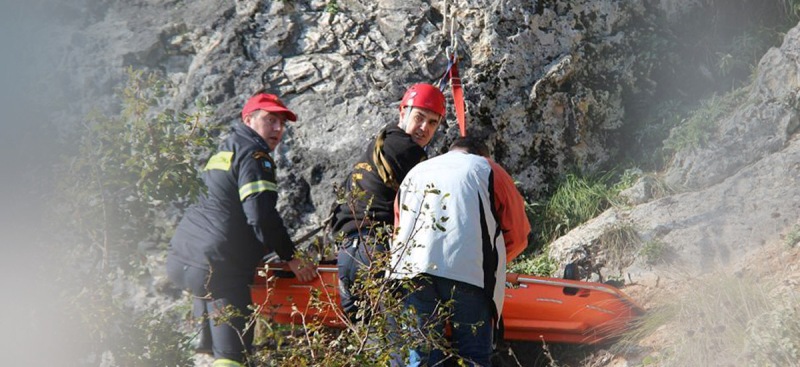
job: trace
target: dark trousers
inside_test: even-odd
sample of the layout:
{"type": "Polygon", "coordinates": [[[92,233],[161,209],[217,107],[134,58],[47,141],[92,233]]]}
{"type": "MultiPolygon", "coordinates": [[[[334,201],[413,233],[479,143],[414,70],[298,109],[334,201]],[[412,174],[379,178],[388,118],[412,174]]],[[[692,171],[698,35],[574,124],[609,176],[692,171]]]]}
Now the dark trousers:
{"type": "MultiPolygon", "coordinates": [[[[492,350],[492,341],[493,335],[491,302],[481,288],[467,283],[427,274],[422,274],[412,279],[415,289],[408,294],[404,301],[405,307],[415,309],[417,325],[411,325],[426,333],[445,334],[445,321],[440,313],[442,304],[452,302],[452,308],[447,318],[451,325],[452,346],[461,358],[465,358],[467,366],[491,366],[490,358],[492,350]]],[[[429,344],[409,350],[409,366],[428,366],[441,365],[445,359],[444,352],[429,344]]]]}
{"type": "Polygon", "coordinates": [[[253,327],[245,328],[251,312],[247,307],[252,303],[249,285],[252,281],[252,277],[239,275],[233,276],[227,276],[204,269],[184,264],[172,256],[168,256],[167,263],[167,273],[170,280],[178,287],[189,290],[193,296],[193,312],[194,316],[201,319],[202,327],[210,330],[212,351],[215,359],[229,359],[243,363],[252,346],[253,338],[253,327]]]}
{"type": "MultiPolygon", "coordinates": [[[[375,257],[388,251],[388,244],[384,242],[380,242],[365,236],[360,236],[356,235],[352,235],[345,239],[338,253],[337,259],[337,263],[339,283],[339,292],[341,301],[341,305],[346,315],[354,322],[358,321],[357,314],[359,310],[356,302],[360,299],[361,281],[360,276],[368,276],[363,272],[367,271],[372,262],[375,257]]],[[[369,317],[369,313],[375,310],[364,310],[365,322],[369,317]]],[[[383,277],[383,272],[373,272],[376,277],[383,277]]]]}

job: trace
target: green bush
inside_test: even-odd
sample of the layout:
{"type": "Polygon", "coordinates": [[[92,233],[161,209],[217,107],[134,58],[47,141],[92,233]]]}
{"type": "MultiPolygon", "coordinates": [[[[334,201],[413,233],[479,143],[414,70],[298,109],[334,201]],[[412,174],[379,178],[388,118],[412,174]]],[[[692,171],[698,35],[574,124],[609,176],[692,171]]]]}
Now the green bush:
{"type": "Polygon", "coordinates": [[[794,299],[781,304],[776,308],[758,316],[748,324],[747,343],[747,351],[752,365],[776,367],[781,366],[794,366],[800,359],[800,310],[797,305],[798,300],[794,299]]]}
{"type": "Polygon", "coordinates": [[[204,125],[210,110],[199,104],[197,113],[187,114],[166,110],[164,106],[170,86],[151,74],[129,70],[129,82],[119,93],[122,100],[122,114],[113,118],[97,113],[92,113],[75,133],[77,144],[74,151],[64,157],[59,172],[62,209],[71,220],[65,230],[79,237],[75,240],[83,250],[79,253],[84,263],[95,264],[104,269],[120,266],[125,267],[139,258],[134,255],[141,241],[164,242],[167,234],[172,231],[173,223],[169,222],[168,211],[173,206],[184,207],[205,189],[198,175],[198,158],[213,148],[215,129],[204,125]]]}
{"type": "MultiPolygon", "coordinates": [[[[253,357],[260,366],[305,366],[320,365],[343,366],[387,366],[393,359],[404,358],[406,349],[423,345],[432,345],[443,350],[454,360],[464,362],[448,344],[443,335],[426,335],[428,325],[417,325],[414,312],[406,309],[402,303],[405,292],[412,290],[411,282],[386,279],[383,275],[390,266],[391,254],[374,252],[371,264],[361,270],[356,282],[351,289],[358,298],[360,321],[353,322],[339,310],[338,304],[332,304],[318,292],[312,292],[309,305],[297,305],[297,316],[302,315],[301,309],[336,310],[337,321],[345,327],[341,330],[326,328],[319,319],[302,316],[302,325],[276,325],[260,312],[253,314],[255,324],[260,325],[259,340],[266,344],[253,357]],[[368,317],[364,317],[366,310],[370,310],[368,317]]],[[[443,230],[443,223],[447,222],[447,217],[432,217],[428,211],[429,207],[426,203],[416,213],[409,208],[402,209],[416,216],[436,230],[443,230]]],[[[371,228],[369,235],[365,236],[360,246],[374,248],[377,243],[384,240],[393,233],[392,227],[371,228]]],[[[340,189],[337,194],[339,203],[351,208],[355,208],[354,201],[364,198],[364,191],[355,190],[346,196],[340,189]]],[[[395,251],[407,251],[417,245],[413,240],[403,245],[395,244],[395,251]]],[[[441,310],[439,317],[444,318],[450,314],[452,305],[446,303],[439,306],[441,310]]],[[[432,186],[425,189],[425,195],[448,196],[432,186]]],[[[470,327],[470,325],[453,325],[453,327],[470,327]]]]}
{"type": "Polygon", "coordinates": [[[129,70],[127,84],[119,93],[121,112],[117,117],[94,112],[65,140],[78,142],[64,149],[65,153],[58,166],[59,188],[54,199],[53,222],[59,224],[58,246],[61,265],[56,275],[68,307],[60,311],[72,316],[93,340],[86,353],[112,359],[114,364],[124,366],[187,365],[186,341],[169,320],[177,315],[161,315],[157,309],[133,309],[129,298],[148,289],[150,266],[147,251],[165,247],[174,224],[175,213],[190,203],[203,189],[196,164],[212,147],[215,130],[205,125],[209,110],[200,104],[195,114],[178,113],[164,108],[172,87],[152,74],[129,70]],[[130,291],[137,287],[141,292],[130,291]]]}

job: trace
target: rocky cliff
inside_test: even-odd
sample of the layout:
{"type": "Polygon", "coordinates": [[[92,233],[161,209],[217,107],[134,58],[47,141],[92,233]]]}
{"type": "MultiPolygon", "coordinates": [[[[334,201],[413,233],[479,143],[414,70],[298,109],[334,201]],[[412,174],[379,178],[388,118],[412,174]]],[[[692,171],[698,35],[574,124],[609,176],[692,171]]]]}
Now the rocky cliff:
{"type": "MultiPolygon", "coordinates": [[[[366,140],[388,122],[395,122],[397,103],[406,87],[415,82],[434,82],[446,67],[445,46],[457,42],[471,134],[488,138],[496,159],[507,167],[529,199],[539,198],[558,175],[573,167],[596,168],[608,162],[620,148],[614,138],[624,118],[623,94],[648,85],[634,48],[648,21],[644,1],[576,1],[551,3],[504,1],[271,1],[208,1],[196,2],[168,1],[141,1],[131,2],[87,1],[82,4],[62,6],[73,12],[84,12],[84,23],[70,24],[73,30],[63,44],[64,68],[72,71],[61,79],[81,93],[67,96],[95,106],[113,106],[112,89],[124,80],[124,66],[157,71],[176,84],[172,107],[181,110],[192,109],[198,99],[215,107],[217,124],[235,124],[240,106],[251,92],[262,86],[283,96],[300,117],[278,151],[285,214],[294,227],[322,218],[332,201],[331,184],[342,180],[366,140]]],[[[458,134],[451,114],[431,149],[433,155],[458,134]]]]}
{"type": "MultiPolygon", "coordinates": [[[[95,108],[114,114],[119,104],[114,92],[125,81],[125,67],[154,71],[174,84],[167,108],[191,112],[199,101],[214,107],[214,123],[224,127],[236,123],[241,104],[256,89],[264,87],[281,95],[299,116],[275,154],[280,172],[281,212],[294,232],[314,225],[324,218],[333,200],[332,187],[343,179],[368,139],[385,124],[395,122],[397,103],[408,84],[436,80],[446,67],[445,46],[457,44],[470,133],[487,139],[497,161],[506,166],[530,202],[547,196],[558,177],[574,168],[590,172],[613,164],[633,147],[625,130],[636,124],[637,110],[653,108],[659,94],[674,93],[694,97],[688,78],[699,84],[714,84],[707,60],[687,60],[691,74],[660,77],[657,69],[669,63],[658,52],[662,41],[692,43],[656,26],[696,16],[690,10],[700,5],[724,7],[712,1],[583,0],[563,1],[468,0],[436,1],[404,0],[235,0],[135,0],[129,1],[83,0],[66,3],[40,0],[26,4],[39,14],[32,23],[13,16],[27,11],[3,12],[4,18],[35,34],[28,44],[43,45],[46,62],[35,79],[24,73],[8,80],[40,80],[48,91],[47,108],[59,112],[58,129],[70,129],[95,108]]],[[[797,224],[800,210],[800,144],[797,139],[800,29],[788,31],[782,44],[762,57],[752,82],[739,91],[733,107],[712,124],[704,144],[678,150],[655,181],[648,175],[627,192],[628,204],[611,209],[553,243],[549,251],[563,264],[571,261],[582,265],[583,274],[595,280],[621,277],[653,287],[676,266],[696,272],[735,262],[749,252],[779,241],[797,224]],[[609,247],[607,237],[622,232],[634,239],[623,249],[609,247]],[[666,253],[656,264],[640,254],[654,243],[666,253]],[[663,194],[655,187],[662,184],[679,189],[663,194]]],[[[447,124],[440,130],[429,152],[435,156],[458,134],[451,106],[447,124]]],[[[14,153],[40,141],[35,135],[8,142],[14,153]]],[[[13,119],[23,119],[41,103],[14,107],[13,119]]],[[[51,151],[45,148],[23,162],[47,162],[51,151]]],[[[740,0],[736,4],[765,4],[769,2],[740,0]]],[[[16,199],[14,209],[28,205],[16,199]]],[[[21,62],[40,63],[41,57],[21,62]]]]}
{"type": "Polygon", "coordinates": [[[654,184],[643,179],[627,193],[635,206],[611,209],[596,219],[554,242],[552,248],[553,254],[564,262],[575,261],[586,264],[586,269],[604,269],[606,275],[644,276],[654,280],[660,272],[669,273],[678,265],[690,271],[708,272],[736,262],[769,244],[778,242],[800,223],[800,188],[797,183],[800,176],[800,149],[797,92],[800,87],[798,50],[800,46],[800,27],[795,27],[786,36],[782,46],[770,49],[760,62],[753,83],[743,88],[737,106],[713,123],[714,128],[705,146],[677,152],[662,179],[669,185],[679,188],[680,193],[653,198],[654,184]],[[603,243],[603,236],[622,227],[631,227],[639,244],[627,250],[632,256],[647,243],[662,243],[671,255],[670,261],[654,268],[645,263],[645,257],[614,257],[603,243]]]}

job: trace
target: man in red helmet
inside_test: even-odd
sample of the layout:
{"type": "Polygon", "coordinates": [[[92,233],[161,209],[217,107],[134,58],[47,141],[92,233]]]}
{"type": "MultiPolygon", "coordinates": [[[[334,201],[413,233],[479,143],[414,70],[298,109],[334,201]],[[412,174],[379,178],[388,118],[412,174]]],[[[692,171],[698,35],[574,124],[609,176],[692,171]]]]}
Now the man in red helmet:
{"type": "Polygon", "coordinates": [[[232,132],[206,164],[202,175],[208,191],[196,203],[189,208],[180,222],[170,243],[167,261],[168,278],[179,287],[190,290],[194,298],[194,312],[196,317],[203,317],[200,347],[212,349],[215,360],[213,367],[231,367],[242,366],[252,346],[253,328],[247,326],[251,297],[249,287],[258,264],[265,254],[274,251],[285,261],[300,281],[310,281],[316,276],[315,265],[295,256],[295,247],[276,208],[277,196],[276,166],[269,154],[279,144],[286,127],[286,121],[296,121],[297,117],[274,95],[259,91],[248,100],[241,113],[243,123],[234,125],[232,132]]]}
{"type": "Polygon", "coordinates": [[[394,221],[394,200],[400,183],[414,166],[428,157],[424,148],[432,139],[446,111],[444,96],[438,88],[429,84],[415,84],[406,91],[399,106],[399,120],[384,127],[370,143],[344,184],[346,200],[334,208],[331,226],[334,235],[344,237],[338,256],[339,288],[342,306],[346,313],[353,321],[357,320],[357,272],[371,263],[375,251],[385,252],[391,233],[384,230],[394,221]]]}

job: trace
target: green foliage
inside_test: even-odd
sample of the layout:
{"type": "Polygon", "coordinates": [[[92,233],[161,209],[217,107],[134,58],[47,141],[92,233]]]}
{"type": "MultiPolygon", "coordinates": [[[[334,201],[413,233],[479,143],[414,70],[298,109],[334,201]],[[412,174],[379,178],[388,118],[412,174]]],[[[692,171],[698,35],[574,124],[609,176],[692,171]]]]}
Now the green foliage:
{"type": "Polygon", "coordinates": [[[198,175],[198,157],[211,149],[214,130],[203,123],[209,112],[202,104],[194,114],[177,113],[163,109],[170,86],[151,74],[130,70],[128,84],[120,92],[122,100],[122,114],[116,118],[93,113],[77,132],[77,152],[65,157],[60,172],[64,209],[73,221],[69,227],[81,238],[77,240],[85,251],[80,253],[83,261],[100,262],[100,267],[125,266],[133,260],[137,242],[147,240],[161,242],[165,233],[171,231],[172,223],[167,222],[165,216],[170,204],[184,205],[192,200],[204,189],[198,175]]]}
{"type": "Polygon", "coordinates": [[[669,136],[664,142],[664,147],[673,152],[677,152],[689,149],[698,149],[706,146],[719,125],[721,119],[727,116],[745,101],[749,88],[740,88],[720,97],[714,96],[707,100],[701,102],[701,107],[696,110],[692,113],[670,132],[669,136]]]}
{"type": "Polygon", "coordinates": [[[618,179],[616,183],[611,186],[611,192],[617,194],[633,186],[644,173],[640,169],[636,168],[629,169],[625,169],[621,175],[618,179]]]}
{"type": "MultiPolygon", "coordinates": [[[[382,366],[389,365],[389,361],[403,356],[408,348],[429,344],[436,345],[452,354],[453,350],[448,347],[443,335],[426,335],[427,325],[417,325],[414,313],[403,307],[401,294],[397,292],[397,288],[386,279],[376,276],[378,267],[372,267],[359,278],[360,282],[355,288],[359,296],[362,310],[369,308],[374,311],[366,321],[352,322],[346,315],[339,313],[336,317],[339,323],[345,325],[344,329],[334,329],[326,327],[319,318],[308,316],[301,316],[306,308],[312,310],[336,309],[338,305],[331,303],[317,293],[312,293],[312,298],[308,305],[298,305],[296,315],[302,318],[302,323],[287,325],[277,325],[264,314],[253,314],[254,319],[262,326],[259,339],[266,342],[252,358],[260,366],[301,366],[323,365],[346,366],[382,366]]],[[[451,304],[443,304],[441,317],[447,317],[451,304]]],[[[375,259],[382,261],[379,254],[375,259]]],[[[406,283],[400,288],[411,286],[406,283]]]]}
{"type": "Polygon", "coordinates": [[[339,11],[339,6],[337,2],[337,0],[328,0],[326,4],[325,11],[333,15],[336,15],[339,11]]]}
{"type": "Polygon", "coordinates": [[[796,20],[800,19],[800,0],[781,0],[784,6],[786,14],[796,20]]]}
{"type": "Polygon", "coordinates": [[[800,244],[800,225],[796,225],[795,224],[785,238],[785,242],[788,247],[795,247],[799,242],[800,244]]]}
{"type": "Polygon", "coordinates": [[[534,275],[539,276],[553,276],[558,269],[558,261],[555,259],[549,256],[549,251],[546,246],[539,255],[531,255],[523,254],[513,261],[508,267],[508,272],[534,275]]]}
{"type": "Polygon", "coordinates": [[[535,203],[528,206],[528,211],[532,212],[533,222],[538,226],[539,232],[538,240],[548,243],[588,220],[596,216],[609,207],[616,198],[620,186],[615,189],[610,188],[607,183],[610,179],[611,175],[599,176],[582,176],[571,172],[558,184],[553,195],[544,203],[535,203]]]}
{"type": "MultiPolygon", "coordinates": [[[[343,366],[385,366],[397,358],[403,358],[407,349],[412,347],[433,346],[441,349],[455,360],[463,362],[448,344],[443,335],[431,335],[427,333],[430,325],[418,325],[414,311],[403,306],[403,299],[414,287],[413,283],[401,280],[392,280],[383,276],[387,269],[391,269],[391,253],[373,251],[371,255],[372,263],[361,269],[351,290],[358,299],[359,311],[359,320],[354,322],[340,310],[335,297],[331,300],[320,292],[311,292],[311,301],[306,305],[298,305],[295,315],[303,321],[293,325],[277,325],[268,318],[269,308],[261,308],[252,316],[260,329],[258,340],[266,343],[252,358],[259,366],[303,366],[320,365],[343,366]],[[321,319],[310,315],[323,313],[327,310],[335,312],[337,323],[344,325],[344,329],[331,329],[324,326],[321,319]]],[[[448,218],[431,216],[433,202],[423,199],[423,204],[413,210],[409,208],[402,209],[433,230],[441,230],[448,218]]],[[[359,228],[366,234],[359,238],[359,246],[373,248],[387,240],[393,232],[391,227],[359,228]]],[[[347,194],[342,190],[337,190],[337,202],[351,208],[357,207],[356,202],[366,200],[364,191],[354,190],[347,194]]],[[[430,185],[421,190],[424,197],[439,197],[438,205],[445,205],[448,195],[430,185]]],[[[414,242],[413,237],[404,245],[395,244],[392,251],[404,252],[421,245],[414,242]]],[[[441,320],[450,316],[452,303],[439,304],[440,311],[436,320],[441,320]]],[[[453,325],[453,327],[471,327],[468,325],[453,325]]]]}
{"type": "MultiPolygon", "coordinates": [[[[210,109],[199,101],[197,107],[197,112],[191,114],[174,112],[170,110],[154,113],[162,103],[169,86],[152,74],[146,75],[142,72],[129,70],[129,83],[123,90],[123,101],[122,126],[112,126],[120,121],[108,121],[100,125],[100,130],[107,128],[111,133],[119,127],[124,127],[119,136],[111,137],[101,131],[98,136],[108,146],[122,148],[122,152],[113,154],[107,151],[103,156],[116,163],[121,163],[124,170],[138,175],[135,185],[138,199],[152,205],[162,202],[177,202],[196,197],[202,190],[197,167],[197,156],[214,147],[213,130],[203,125],[202,121],[210,115],[210,109]]],[[[124,182],[123,186],[130,183],[124,182]]]]}
{"type": "Polygon", "coordinates": [[[763,1],[741,0],[706,0],[675,3],[678,8],[686,12],[677,18],[644,17],[642,28],[635,28],[634,32],[641,32],[632,45],[638,56],[636,61],[632,66],[638,87],[625,91],[625,123],[621,130],[621,145],[627,147],[619,153],[648,170],[660,170],[668,163],[674,148],[684,149],[703,142],[704,127],[712,130],[714,126],[690,125],[673,139],[674,146],[664,148],[664,142],[673,128],[686,121],[693,110],[704,109],[698,103],[750,83],[759,62],[769,48],[779,46],[785,35],[798,22],[797,0],[775,0],[763,1]]]}
{"type": "Polygon", "coordinates": [[[169,321],[176,315],[159,314],[154,310],[131,310],[126,301],[136,292],[127,292],[128,287],[148,287],[137,282],[150,271],[145,250],[164,246],[173,227],[174,212],[191,202],[203,189],[196,164],[212,148],[215,131],[204,124],[210,112],[202,104],[194,114],[178,113],[164,108],[171,86],[151,74],[129,69],[127,85],[117,93],[122,102],[120,116],[107,116],[93,112],[67,141],[77,141],[76,145],[68,147],[57,168],[59,189],[53,202],[59,204],[54,208],[52,221],[60,225],[61,268],[56,276],[70,305],[65,309],[94,340],[86,353],[103,356],[122,366],[189,365],[185,340],[169,321]]]}
{"type": "Polygon", "coordinates": [[[609,201],[615,206],[620,207],[624,207],[629,204],[628,198],[619,195],[624,191],[636,185],[640,185],[644,191],[642,194],[651,199],[658,199],[680,191],[680,188],[666,182],[661,175],[657,173],[643,172],[637,168],[626,169],[623,173],[618,182],[611,186],[611,190],[613,194],[609,197],[609,201]]]}
{"type": "Polygon", "coordinates": [[[651,265],[659,263],[664,261],[667,254],[669,250],[667,244],[662,241],[657,239],[653,239],[644,243],[643,245],[639,250],[639,255],[644,257],[646,263],[651,265]]]}
{"type": "Polygon", "coordinates": [[[758,316],[749,322],[747,337],[747,349],[751,365],[775,367],[795,365],[800,359],[800,310],[797,306],[797,299],[786,302],[773,309],[758,316]]]}

